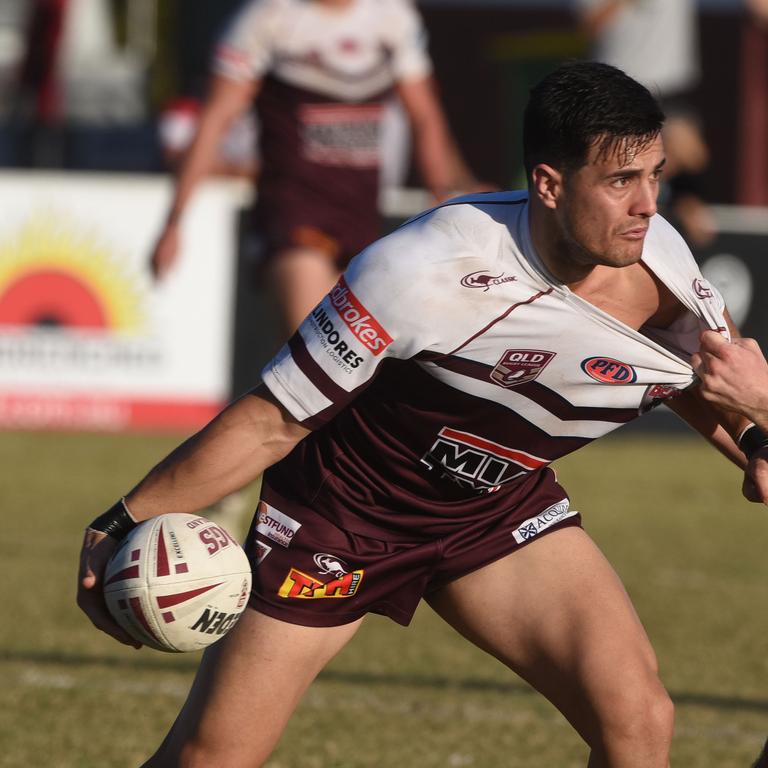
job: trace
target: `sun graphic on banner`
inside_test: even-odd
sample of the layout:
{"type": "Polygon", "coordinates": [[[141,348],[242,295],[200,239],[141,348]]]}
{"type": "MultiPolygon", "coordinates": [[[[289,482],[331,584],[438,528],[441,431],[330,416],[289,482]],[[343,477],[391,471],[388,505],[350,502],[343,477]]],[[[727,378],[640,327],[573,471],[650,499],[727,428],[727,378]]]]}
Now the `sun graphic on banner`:
{"type": "Polygon", "coordinates": [[[101,330],[122,334],[133,334],[140,331],[145,321],[140,292],[135,277],[118,258],[113,248],[101,241],[94,233],[77,230],[58,216],[37,214],[14,237],[0,243],[0,326],[30,326],[101,330]]]}

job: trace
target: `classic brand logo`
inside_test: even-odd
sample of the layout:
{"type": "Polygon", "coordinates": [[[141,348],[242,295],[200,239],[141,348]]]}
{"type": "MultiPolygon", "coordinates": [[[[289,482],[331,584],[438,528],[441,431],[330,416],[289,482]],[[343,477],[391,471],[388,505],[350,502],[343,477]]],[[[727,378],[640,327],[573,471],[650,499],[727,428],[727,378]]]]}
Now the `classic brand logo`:
{"type": "Polygon", "coordinates": [[[713,297],[713,293],[709,283],[705,280],[700,278],[695,278],[692,283],[692,287],[696,296],[702,299],[709,299],[713,297]]]}
{"type": "Polygon", "coordinates": [[[592,357],[582,361],[581,366],[582,370],[593,379],[601,383],[619,385],[623,385],[633,383],[637,377],[636,372],[632,366],[614,359],[606,357],[592,357]]]}
{"type": "Polygon", "coordinates": [[[338,578],[341,578],[348,573],[347,566],[345,562],[335,556],[325,553],[317,553],[312,557],[320,575],[332,574],[338,578]]]}
{"type": "Polygon", "coordinates": [[[534,380],[554,357],[557,353],[541,350],[515,350],[507,349],[497,363],[490,374],[490,379],[496,384],[505,388],[513,387],[534,380]]]}
{"type": "Polygon", "coordinates": [[[326,582],[322,582],[292,567],[278,591],[279,596],[284,598],[305,599],[340,598],[348,598],[353,596],[358,589],[363,578],[364,570],[360,569],[350,572],[326,582]]]}
{"type": "Polygon", "coordinates": [[[497,276],[489,274],[486,270],[480,270],[464,276],[460,281],[462,286],[468,288],[481,288],[484,292],[489,290],[489,288],[495,285],[516,281],[518,279],[514,276],[504,276],[504,272],[497,276]]]}
{"type": "Polygon", "coordinates": [[[342,276],[329,294],[330,302],[349,329],[365,347],[369,349],[375,355],[379,355],[393,340],[392,338],[351,291],[342,276]]]}

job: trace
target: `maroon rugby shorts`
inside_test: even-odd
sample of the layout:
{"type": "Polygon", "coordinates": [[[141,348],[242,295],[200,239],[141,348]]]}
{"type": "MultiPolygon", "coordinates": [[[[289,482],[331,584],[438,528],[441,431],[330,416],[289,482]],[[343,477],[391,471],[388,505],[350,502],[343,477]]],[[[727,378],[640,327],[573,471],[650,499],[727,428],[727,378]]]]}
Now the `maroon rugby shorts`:
{"type": "Polygon", "coordinates": [[[580,514],[570,509],[567,494],[557,482],[552,470],[546,469],[531,494],[508,510],[489,520],[460,525],[451,533],[429,540],[415,538],[412,543],[394,540],[382,528],[380,538],[359,535],[343,529],[307,506],[290,502],[266,488],[250,528],[245,546],[254,574],[250,606],[263,613],[286,622],[307,626],[336,626],[352,622],[368,613],[382,614],[405,626],[409,624],[420,600],[452,581],[503,557],[540,536],[566,526],[581,526],[580,514]]]}

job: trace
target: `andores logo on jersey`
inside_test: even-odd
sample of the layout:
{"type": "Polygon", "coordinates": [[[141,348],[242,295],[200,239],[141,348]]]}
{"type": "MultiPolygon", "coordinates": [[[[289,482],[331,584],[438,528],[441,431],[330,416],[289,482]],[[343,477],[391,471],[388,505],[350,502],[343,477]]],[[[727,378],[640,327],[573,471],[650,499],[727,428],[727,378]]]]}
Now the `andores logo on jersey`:
{"type": "Polygon", "coordinates": [[[534,380],[554,357],[557,353],[541,350],[514,350],[508,349],[504,353],[491,372],[490,377],[493,382],[502,387],[509,388],[534,380]]]}
{"type": "Polygon", "coordinates": [[[349,288],[342,276],[329,294],[330,302],[349,329],[361,343],[375,355],[379,355],[384,349],[392,343],[393,339],[368,311],[349,288]]]}
{"type": "Polygon", "coordinates": [[[342,575],[327,582],[323,582],[292,567],[278,591],[279,597],[298,599],[348,598],[353,596],[357,591],[363,578],[364,570],[360,569],[342,575]]]}
{"type": "Polygon", "coordinates": [[[462,486],[488,493],[498,490],[499,486],[527,472],[532,471],[546,465],[548,461],[519,450],[512,449],[469,433],[463,432],[443,426],[436,441],[420,461],[431,469],[440,471],[443,478],[462,486]]]}
{"type": "Polygon", "coordinates": [[[503,272],[499,275],[491,275],[485,270],[481,270],[465,275],[460,281],[462,286],[468,288],[481,288],[484,292],[488,291],[490,287],[509,282],[513,282],[518,279],[514,276],[505,276],[503,272]]]}

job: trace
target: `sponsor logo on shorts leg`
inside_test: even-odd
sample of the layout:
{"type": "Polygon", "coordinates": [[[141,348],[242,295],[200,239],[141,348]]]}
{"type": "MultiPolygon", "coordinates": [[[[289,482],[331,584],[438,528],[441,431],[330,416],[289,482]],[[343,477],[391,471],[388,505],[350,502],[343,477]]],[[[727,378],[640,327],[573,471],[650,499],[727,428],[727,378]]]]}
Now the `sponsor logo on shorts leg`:
{"type": "Polygon", "coordinates": [[[290,546],[292,539],[301,526],[299,522],[281,512],[264,501],[260,501],[257,510],[257,523],[256,530],[267,538],[285,547],[290,546]]]}
{"type": "Polygon", "coordinates": [[[604,357],[595,356],[586,359],[582,361],[581,366],[582,370],[593,379],[601,383],[616,385],[624,385],[634,383],[637,377],[635,369],[630,365],[609,357],[604,357]]]}
{"type": "Polygon", "coordinates": [[[255,557],[257,565],[261,563],[267,556],[272,550],[272,548],[266,544],[256,539],[255,544],[255,557]]]}
{"type": "Polygon", "coordinates": [[[332,574],[338,578],[345,576],[348,572],[347,566],[345,562],[336,556],[325,553],[316,553],[313,559],[320,575],[332,574]]]}
{"type": "Polygon", "coordinates": [[[310,599],[349,598],[356,594],[364,575],[364,569],[360,569],[346,573],[341,576],[325,582],[319,580],[292,567],[278,591],[280,597],[291,599],[310,599]]]}
{"type": "Polygon", "coordinates": [[[555,357],[556,353],[542,350],[521,350],[507,349],[490,373],[490,379],[496,384],[505,388],[511,388],[536,379],[549,362],[555,357]]]}
{"type": "Polygon", "coordinates": [[[565,499],[549,507],[539,514],[524,521],[512,532],[514,538],[517,543],[521,544],[533,538],[543,531],[555,524],[578,514],[577,510],[570,510],[569,500],[565,499]]]}

